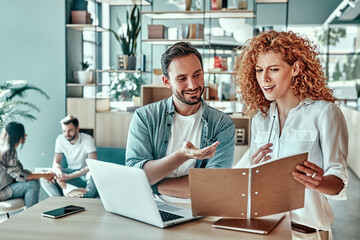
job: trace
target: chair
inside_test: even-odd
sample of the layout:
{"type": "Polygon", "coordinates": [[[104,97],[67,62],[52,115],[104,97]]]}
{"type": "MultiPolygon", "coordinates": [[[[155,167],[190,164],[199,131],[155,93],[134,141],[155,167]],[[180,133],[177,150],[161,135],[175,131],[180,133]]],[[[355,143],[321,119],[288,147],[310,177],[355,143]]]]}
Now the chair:
{"type": "Polygon", "coordinates": [[[6,214],[7,218],[8,218],[11,216],[8,214],[14,212],[19,211],[25,209],[24,199],[22,198],[17,198],[15,199],[11,199],[3,201],[0,201],[0,214],[6,214]]]}

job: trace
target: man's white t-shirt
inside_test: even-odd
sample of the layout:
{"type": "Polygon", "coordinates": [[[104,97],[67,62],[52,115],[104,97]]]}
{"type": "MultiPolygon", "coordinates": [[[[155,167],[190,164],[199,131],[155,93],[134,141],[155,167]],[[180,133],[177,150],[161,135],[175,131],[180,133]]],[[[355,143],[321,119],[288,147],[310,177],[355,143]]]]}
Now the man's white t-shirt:
{"type": "Polygon", "coordinates": [[[56,140],[55,147],[55,153],[62,153],[65,155],[68,166],[68,168],[74,170],[84,168],[86,165],[85,159],[86,159],[88,154],[91,153],[96,152],[96,148],[95,143],[93,139],[90,135],[83,133],[79,133],[79,137],[75,144],[71,144],[64,136],[63,134],[59,135],[56,140]]]}
{"type": "MultiPolygon", "coordinates": [[[[173,119],[169,141],[166,156],[178,150],[183,145],[184,141],[188,141],[192,143],[196,148],[200,148],[201,144],[201,138],[203,126],[203,122],[201,121],[201,117],[203,112],[203,108],[201,106],[196,113],[189,116],[183,116],[176,112],[173,119]]],[[[176,178],[188,175],[189,168],[195,167],[197,159],[189,159],[166,177],[167,178],[176,178]]],[[[178,198],[161,195],[160,198],[168,202],[188,202],[187,200],[183,201],[182,199],[178,198]]]]}

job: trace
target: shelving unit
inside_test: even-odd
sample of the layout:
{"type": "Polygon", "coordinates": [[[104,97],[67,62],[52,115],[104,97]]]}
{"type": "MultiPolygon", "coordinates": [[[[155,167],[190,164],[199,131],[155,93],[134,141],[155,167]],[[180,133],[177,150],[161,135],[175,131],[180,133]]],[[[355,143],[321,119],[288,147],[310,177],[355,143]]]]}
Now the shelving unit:
{"type": "Polygon", "coordinates": [[[253,10],[210,10],[208,11],[179,11],[157,12],[143,12],[142,14],[150,18],[155,20],[172,19],[204,19],[217,18],[254,18],[256,17],[253,10]]]}
{"type": "Polygon", "coordinates": [[[95,1],[102,2],[103,2],[113,6],[122,6],[131,5],[135,3],[135,4],[140,5],[147,6],[151,5],[152,1],[153,0],[97,0],[95,1]]]}
{"type": "Polygon", "coordinates": [[[230,75],[234,73],[231,71],[207,71],[209,72],[205,72],[205,74],[221,74],[228,75],[226,74],[230,75]]]}
{"type": "Polygon", "coordinates": [[[202,39],[179,39],[175,40],[163,39],[146,39],[141,41],[145,43],[150,43],[156,45],[171,45],[177,43],[175,42],[184,41],[189,42],[194,45],[207,45],[208,43],[206,40],[202,39]]]}
{"type": "Polygon", "coordinates": [[[100,73],[141,73],[141,71],[135,70],[117,70],[110,69],[106,70],[95,70],[95,72],[100,73]]]}
{"type": "Polygon", "coordinates": [[[288,3],[288,0],[256,0],[256,4],[279,4],[288,3]]]}
{"type": "Polygon", "coordinates": [[[90,24],[66,24],[66,27],[81,31],[88,31],[103,32],[107,31],[106,29],[100,26],[98,26],[90,24]]]}
{"type": "MultiPolygon", "coordinates": [[[[190,19],[197,20],[201,19],[204,20],[200,23],[204,24],[204,29],[206,24],[212,24],[204,21],[207,20],[222,18],[243,18],[250,19],[257,18],[253,10],[231,10],[225,9],[223,10],[215,10],[193,11],[148,11],[142,12],[142,15],[150,18],[152,24],[154,20],[165,20],[190,19]]],[[[180,38],[175,40],[161,39],[143,39],[141,43],[147,44],[151,44],[151,48],[153,52],[153,45],[171,45],[177,42],[182,41],[187,41],[197,46],[203,46],[203,49],[211,47],[211,43],[209,37],[204,36],[204,39],[182,39],[180,38]]],[[[208,70],[205,74],[217,76],[218,74],[225,75],[231,75],[233,71],[224,71],[222,72],[218,71],[214,71],[208,70]]]]}
{"type": "MultiPolygon", "coordinates": [[[[96,99],[97,88],[108,87],[111,83],[99,81],[96,77],[95,82],[90,84],[85,84],[73,83],[71,79],[66,85],[68,89],[78,89],[93,88],[95,92],[94,98],[87,98],[67,96],[67,113],[78,116],[82,127],[88,129],[92,129],[98,147],[126,147],[127,130],[131,120],[132,113],[126,112],[100,112],[96,111],[98,103],[101,99],[96,99]],[[116,126],[121,125],[121,127],[116,126]]],[[[256,4],[287,4],[287,0],[268,1],[266,0],[255,0],[253,10],[215,10],[193,11],[142,11],[142,17],[148,17],[153,24],[153,20],[173,20],[186,19],[206,25],[211,23],[212,19],[227,18],[239,18],[252,19],[256,23],[257,11],[256,4]]],[[[188,41],[197,46],[207,50],[212,48],[211,39],[204,34],[204,38],[200,39],[178,39],[174,40],[162,39],[147,39],[142,35],[139,40],[141,43],[139,47],[142,48],[151,46],[151,56],[146,56],[148,61],[152,64],[153,46],[168,46],[180,41],[188,41]]],[[[171,90],[163,86],[145,85],[141,85],[141,104],[144,105],[167,97],[171,95],[171,90]]],[[[241,154],[246,151],[250,142],[250,125],[251,119],[238,114],[232,115],[236,128],[245,128],[244,145],[237,145],[236,155],[241,154]]],[[[66,24],[66,28],[70,31],[76,30],[82,32],[88,31],[97,32],[107,32],[106,28],[89,24],[66,24]]],[[[144,73],[151,74],[153,69],[151,64],[151,68],[143,71],[125,70],[99,69],[95,69],[94,72],[96,76],[115,73],[144,74],[144,73]]],[[[233,73],[231,70],[225,71],[214,71],[206,69],[205,74],[218,79],[222,77],[225,78],[233,73]]],[[[210,105],[217,108],[224,108],[229,104],[237,105],[238,101],[218,101],[206,100],[210,105]]],[[[101,2],[111,5],[133,5],[132,0],[91,0],[101,2]]],[[[153,1],[137,0],[137,4],[146,5],[150,6],[153,1]]],[[[210,1],[204,1],[204,4],[209,4],[210,1]]],[[[146,25],[142,25],[142,29],[146,29],[146,25]]],[[[211,53],[206,55],[209,57],[211,53]]],[[[178,24],[181,25],[181,20],[178,24]]]]}

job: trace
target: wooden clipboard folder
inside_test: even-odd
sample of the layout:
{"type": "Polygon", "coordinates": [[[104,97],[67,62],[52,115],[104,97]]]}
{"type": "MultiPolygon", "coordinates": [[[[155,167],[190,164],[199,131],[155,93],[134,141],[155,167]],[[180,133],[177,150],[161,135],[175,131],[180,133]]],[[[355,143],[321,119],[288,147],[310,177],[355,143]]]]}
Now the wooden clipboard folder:
{"type": "Polygon", "coordinates": [[[192,208],[193,215],[204,216],[215,216],[245,219],[252,219],[289,211],[304,207],[305,187],[293,179],[292,172],[296,170],[296,164],[302,164],[308,157],[308,152],[255,165],[249,168],[241,169],[190,169],[189,174],[192,208]]]}

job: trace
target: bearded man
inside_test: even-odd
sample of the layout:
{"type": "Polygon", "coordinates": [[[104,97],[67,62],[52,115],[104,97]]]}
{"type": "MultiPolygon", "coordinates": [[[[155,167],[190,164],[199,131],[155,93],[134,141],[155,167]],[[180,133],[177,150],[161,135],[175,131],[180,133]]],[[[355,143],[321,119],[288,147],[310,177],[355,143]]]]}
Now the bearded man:
{"type": "Polygon", "coordinates": [[[58,135],[55,145],[55,151],[52,168],[56,175],[55,180],[51,182],[41,181],[41,185],[49,196],[64,196],[64,191],[69,185],[85,189],[86,193],[82,197],[92,198],[96,197],[98,194],[88,168],[85,161],[86,158],[97,159],[97,153],[95,143],[92,137],[87,134],[79,132],[79,122],[76,117],[69,115],[60,121],[63,133],[63,134],[58,135]],[[63,168],[61,164],[64,155],[66,159],[67,167],[63,168]]]}
{"type": "Polygon", "coordinates": [[[173,96],[137,109],[133,116],[129,131],[126,152],[126,165],[143,169],[151,185],[156,199],[171,202],[190,202],[190,194],[188,172],[189,168],[231,168],[233,162],[235,143],[235,127],[231,118],[224,113],[209,106],[201,99],[204,91],[204,72],[201,54],[188,42],[179,42],[168,48],[162,56],[161,60],[163,75],[162,81],[166,87],[171,89],[173,96]]]}

